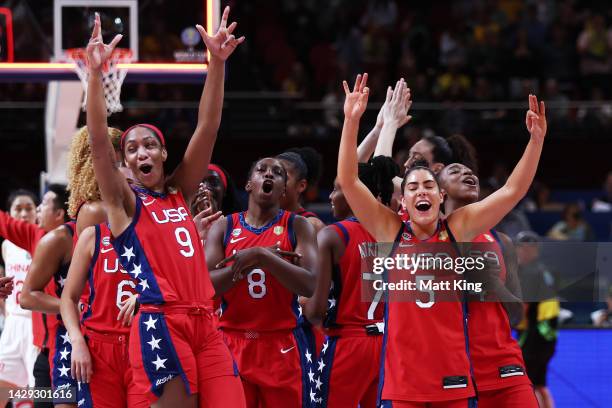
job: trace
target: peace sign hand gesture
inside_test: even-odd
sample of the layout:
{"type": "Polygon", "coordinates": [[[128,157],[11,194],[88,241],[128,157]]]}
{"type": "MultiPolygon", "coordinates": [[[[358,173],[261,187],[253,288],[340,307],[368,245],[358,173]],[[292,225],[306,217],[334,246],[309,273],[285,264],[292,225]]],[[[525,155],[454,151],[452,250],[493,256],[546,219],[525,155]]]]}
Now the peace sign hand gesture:
{"type": "Polygon", "coordinates": [[[343,80],[343,85],[346,97],[344,105],[344,114],[347,119],[355,119],[359,120],[363,114],[366,108],[369,94],[369,88],[365,85],[367,84],[368,74],[364,73],[362,77],[361,73],[357,75],[353,90],[351,93],[347,82],[343,80]]]}
{"type": "Polygon", "coordinates": [[[237,39],[232,34],[238,24],[235,22],[231,23],[228,28],[227,24],[230,8],[228,5],[224,10],[218,30],[213,36],[208,35],[208,34],[202,25],[195,25],[200,34],[207,48],[210,52],[212,57],[224,61],[231,55],[238,45],[245,41],[245,37],[243,36],[237,39]]]}
{"type": "Polygon", "coordinates": [[[107,66],[109,59],[118,43],[122,38],[122,34],[117,34],[113,39],[110,44],[104,44],[101,32],[101,28],[100,15],[96,11],[95,16],[94,26],[90,40],[86,48],[87,58],[88,65],[90,72],[98,72],[107,66]]]}
{"type": "Polygon", "coordinates": [[[526,126],[532,138],[541,143],[543,142],[547,131],[547,123],[545,113],[545,105],[543,101],[538,102],[536,95],[529,95],[529,109],[526,114],[526,126]]]}

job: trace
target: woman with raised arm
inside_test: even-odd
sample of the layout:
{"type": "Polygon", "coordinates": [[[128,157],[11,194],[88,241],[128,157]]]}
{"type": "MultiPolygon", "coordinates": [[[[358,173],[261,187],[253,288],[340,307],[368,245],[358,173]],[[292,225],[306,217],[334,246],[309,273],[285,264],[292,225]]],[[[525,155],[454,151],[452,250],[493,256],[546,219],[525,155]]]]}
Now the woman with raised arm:
{"type": "MultiPolygon", "coordinates": [[[[318,233],[319,265],[315,292],[304,307],[304,314],[313,322],[321,322],[327,336],[323,345],[319,350],[322,370],[316,377],[316,399],[321,398],[321,405],[330,408],[355,407],[374,408],[376,403],[383,329],[383,314],[382,291],[376,292],[369,304],[362,299],[362,280],[371,275],[363,271],[362,264],[372,257],[372,250],[376,245],[374,239],[354,216],[337,181],[330,196],[334,217],[340,221],[325,227],[318,233]]],[[[391,158],[379,156],[366,163],[359,163],[359,178],[383,204],[389,205],[393,191],[392,179],[399,172],[399,168],[391,158]]]]}
{"type": "Polygon", "coordinates": [[[215,326],[212,305],[214,291],[205,263],[204,252],[190,215],[188,203],[196,193],[199,183],[206,174],[221,118],[224,81],[224,62],[245,38],[236,39],[232,33],[236,27],[235,22],[227,26],[229,7],[225,7],[218,32],[210,37],[201,25],[197,27],[211,55],[207,77],[200,103],[197,126],[181,162],[171,175],[165,176],[163,165],[167,157],[164,134],[152,124],[134,125],[122,134],[121,145],[124,161],[133,174],[133,185],[129,185],[116,166],[112,146],[106,137],[107,127],[106,110],[102,84],[102,69],[122,36],[116,36],[108,46],[102,40],[99,15],[96,16],[93,32],[87,50],[89,72],[87,106],[87,125],[90,132],[94,169],[109,219],[113,245],[125,270],[136,280],[142,306],[132,325],[129,350],[135,385],[131,392],[145,394],[154,407],[192,407],[245,406],[244,395],[231,355],[215,326]]]}
{"type": "MultiPolygon", "coordinates": [[[[527,408],[537,408],[538,404],[532,383],[527,375],[521,349],[517,341],[512,337],[511,322],[517,323],[523,318],[523,305],[520,298],[520,287],[517,274],[518,267],[512,241],[507,235],[492,229],[476,237],[469,253],[473,256],[482,256],[491,262],[494,268],[484,276],[479,274],[471,278],[470,273],[466,274],[468,279],[481,282],[486,285],[485,292],[471,294],[468,306],[468,326],[470,355],[473,366],[473,374],[478,390],[478,407],[483,408],[503,407],[505,403],[527,408]]],[[[438,175],[440,187],[445,191],[444,210],[445,214],[451,214],[457,209],[478,201],[480,191],[478,178],[470,168],[460,163],[453,163],[444,167],[438,175]]]]}
{"type": "MultiPolygon", "coordinates": [[[[453,235],[458,242],[469,242],[498,223],[519,201],[526,193],[536,172],[546,132],[545,106],[543,102],[539,104],[535,96],[529,95],[529,109],[526,115],[526,124],[531,137],[523,155],[505,185],[482,201],[459,208],[442,221],[440,211],[443,196],[434,173],[427,167],[413,167],[404,175],[402,200],[411,220],[403,224],[399,215],[378,201],[357,177],[356,141],[360,118],[365,110],[368,97],[367,74],[358,76],[352,92],[344,81],[346,97],[344,108],[345,119],[339,153],[338,170],[338,181],[355,215],[378,242],[396,242],[395,248],[401,247],[419,249],[416,244],[426,245],[433,242],[450,242],[449,236],[453,235]]],[[[434,402],[443,407],[464,407],[475,393],[465,335],[467,329],[464,320],[464,303],[459,301],[451,302],[435,302],[435,292],[427,292],[428,301],[386,303],[385,347],[383,351],[384,362],[381,395],[383,406],[400,406],[420,407],[429,402],[434,402]]]]}

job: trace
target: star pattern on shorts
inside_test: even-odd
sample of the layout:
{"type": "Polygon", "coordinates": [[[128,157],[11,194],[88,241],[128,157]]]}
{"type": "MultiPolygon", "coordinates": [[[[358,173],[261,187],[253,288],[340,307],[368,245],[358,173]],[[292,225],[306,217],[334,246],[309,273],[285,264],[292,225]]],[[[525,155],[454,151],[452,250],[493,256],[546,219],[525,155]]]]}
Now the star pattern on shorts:
{"type": "Polygon", "coordinates": [[[151,347],[151,349],[152,351],[156,349],[161,349],[159,345],[161,338],[160,339],[156,339],[152,334],[151,339],[151,341],[147,342],[151,347]]]}
{"type": "Polygon", "coordinates": [[[318,362],[318,371],[323,372],[323,370],[326,365],[323,361],[322,357],[318,362]]]}
{"type": "Polygon", "coordinates": [[[68,360],[68,356],[70,355],[70,351],[67,350],[67,347],[65,347],[63,351],[60,351],[60,361],[63,360],[68,360]]]}
{"type": "Polygon", "coordinates": [[[330,309],[336,306],[336,299],[334,298],[330,298],[329,300],[328,298],[329,306],[330,309]]]}
{"type": "Polygon", "coordinates": [[[60,377],[68,377],[68,371],[70,371],[70,367],[65,367],[63,363],[61,367],[58,367],[58,371],[60,372],[60,377]]]}
{"type": "Polygon", "coordinates": [[[59,277],[58,282],[61,288],[63,288],[65,284],[66,279],[62,276],[60,276],[60,279],[59,277]]]}
{"type": "Polygon", "coordinates": [[[329,341],[326,341],[323,345],[323,347],[321,353],[324,354],[327,350],[329,345],[329,341]]]}
{"type": "Polygon", "coordinates": [[[148,331],[151,329],[156,329],[156,325],[157,319],[153,319],[153,318],[150,314],[149,316],[149,320],[147,321],[142,322],[147,326],[146,331],[148,331]]]}
{"type": "Polygon", "coordinates": [[[156,354],[157,359],[156,360],[152,362],[155,366],[156,371],[160,370],[158,369],[161,368],[166,368],[165,365],[165,361],[166,363],[167,359],[161,359],[159,355],[160,354],[156,354]]]}
{"type": "Polygon", "coordinates": [[[127,258],[127,262],[130,262],[131,258],[135,256],[133,251],[133,247],[130,247],[124,246],[124,253],[120,256],[127,258]]]}
{"type": "Polygon", "coordinates": [[[71,344],[71,342],[68,334],[67,332],[59,336],[62,338],[63,342],[62,344],[67,344],[65,343],[71,344]]]}

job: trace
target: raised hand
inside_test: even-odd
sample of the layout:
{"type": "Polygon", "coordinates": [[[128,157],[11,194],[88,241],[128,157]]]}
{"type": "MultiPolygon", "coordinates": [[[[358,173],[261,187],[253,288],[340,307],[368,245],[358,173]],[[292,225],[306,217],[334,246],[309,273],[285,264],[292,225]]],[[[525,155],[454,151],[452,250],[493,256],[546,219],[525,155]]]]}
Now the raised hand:
{"type": "Polygon", "coordinates": [[[529,94],[529,110],[527,111],[525,120],[527,129],[531,135],[532,138],[539,142],[543,142],[547,131],[547,123],[545,113],[545,105],[543,100],[538,103],[537,96],[529,94]]]}
{"type": "Polygon", "coordinates": [[[90,71],[99,71],[106,67],[108,61],[116,46],[122,38],[122,34],[117,34],[113,39],[110,44],[104,44],[101,32],[101,25],[99,13],[95,13],[95,17],[94,26],[90,40],[86,48],[88,66],[90,71]]]}
{"type": "Polygon", "coordinates": [[[245,37],[243,36],[237,39],[232,34],[238,24],[235,22],[231,23],[228,28],[227,24],[230,8],[228,5],[224,10],[218,30],[213,36],[208,35],[208,34],[202,25],[196,25],[197,29],[200,33],[204,43],[211,54],[212,58],[217,58],[222,61],[225,61],[231,55],[238,45],[245,41],[245,37]]]}
{"type": "Polygon", "coordinates": [[[344,114],[347,119],[360,119],[366,109],[369,93],[369,88],[365,85],[367,84],[368,74],[364,72],[363,76],[358,73],[352,92],[350,90],[347,82],[343,80],[343,85],[346,97],[344,105],[344,114]]]}
{"type": "Polygon", "coordinates": [[[391,95],[391,97],[387,91],[387,98],[385,102],[385,108],[383,112],[384,122],[391,124],[399,128],[401,127],[410,121],[412,117],[407,114],[411,106],[412,102],[410,98],[411,96],[411,92],[403,78],[401,78],[397,83],[391,95]]]}
{"type": "Polygon", "coordinates": [[[393,89],[390,87],[388,87],[387,94],[384,102],[377,116],[377,118],[375,126],[378,130],[382,129],[382,128],[384,124],[384,112],[388,104],[392,97],[393,93],[393,89]]]}
{"type": "Polygon", "coordinates": [[[202,241],[206,241],[207,236],[208,232],[212,226],[218,219],[222,217],[222,211],[213,212],[213,207],[209,206],[198,213],[193,219],[193,221],[196,226],[199,236],[202,241]]]}

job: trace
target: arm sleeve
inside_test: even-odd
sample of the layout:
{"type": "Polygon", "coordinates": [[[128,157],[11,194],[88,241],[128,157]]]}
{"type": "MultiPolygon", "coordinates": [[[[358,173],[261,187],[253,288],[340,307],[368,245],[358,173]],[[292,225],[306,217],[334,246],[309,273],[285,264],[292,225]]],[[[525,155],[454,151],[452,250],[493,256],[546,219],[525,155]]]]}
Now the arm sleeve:
{"type": "Polygon", "coordinates": [[[33,255],[35,247],[38,241],[44,234],[44,230],[34,224],[12,218],[10,215],[3,211],[0,211],[0,236],[4,237],[19,247],[29,252],[33,255]]]}

